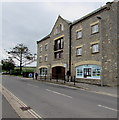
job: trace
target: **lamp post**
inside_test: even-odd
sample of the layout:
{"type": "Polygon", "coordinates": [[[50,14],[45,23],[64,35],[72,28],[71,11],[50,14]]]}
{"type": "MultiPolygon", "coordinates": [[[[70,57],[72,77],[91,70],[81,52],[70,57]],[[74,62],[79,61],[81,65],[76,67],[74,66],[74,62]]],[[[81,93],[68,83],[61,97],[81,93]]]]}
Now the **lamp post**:
{"type": "Polygon", "coordinates": [[[100,74],[101,82],[101,86],[105,85],[104,84],[103,75],[102,76],[103,70],[103,56],[104,58],[103,53],[103,43],[102,36],[103,38],[102,33],[103,29],[102,22],[102,18],[99,16],[97,16],[97,18],[100,22],[99,26],[100,24],[100,32],[99,30],[100,34],[100,46],[101,60],[101,76],[100,74]]]}

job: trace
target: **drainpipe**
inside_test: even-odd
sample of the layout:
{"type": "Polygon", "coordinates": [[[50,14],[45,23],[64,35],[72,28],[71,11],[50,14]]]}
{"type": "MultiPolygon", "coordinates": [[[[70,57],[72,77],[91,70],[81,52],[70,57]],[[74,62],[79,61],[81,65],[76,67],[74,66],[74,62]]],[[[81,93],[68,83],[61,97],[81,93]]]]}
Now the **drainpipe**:
{"type": "Polygon", "coordinates": [[[100,46],[101,60],[101,77],[100,75],[101,79],[101,86],[105,85],[104,84],[103,75],[103,68],[104,70],[103,63],[103,56],[104,58],[103,53],[103,48],[102,50],[103,46],[103,43],[102,36],[103,38],[102,33],[102,29],[103,31],[102,24],[102,17],[98,16],[97,17],[97,18],[100,22],[100,46]]]}
{"type": "Polygon", "coordinates": [[[71,34],[72,24],[70,24],[69,27],[69,67],[70,77],[71,75],[71,34]]]}

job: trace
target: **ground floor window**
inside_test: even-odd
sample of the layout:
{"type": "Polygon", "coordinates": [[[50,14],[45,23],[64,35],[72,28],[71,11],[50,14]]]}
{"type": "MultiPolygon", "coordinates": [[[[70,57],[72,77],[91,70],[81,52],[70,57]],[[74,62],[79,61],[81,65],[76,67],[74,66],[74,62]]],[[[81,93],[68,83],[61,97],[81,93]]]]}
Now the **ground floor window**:
{"type": "Polygon", "coordinates": [[[76,78],[87,78],[96,79],[100,79],[101,71],[101,67],[97,65],[80,65],[82,66],[77,66],[76,69],[76,78]]]}
{"type": "Polygon", "coordinates": [[[42,76],[48,75],[47,74],[47,68],[40,68],[39,71],[39,75],[42,76]]]}

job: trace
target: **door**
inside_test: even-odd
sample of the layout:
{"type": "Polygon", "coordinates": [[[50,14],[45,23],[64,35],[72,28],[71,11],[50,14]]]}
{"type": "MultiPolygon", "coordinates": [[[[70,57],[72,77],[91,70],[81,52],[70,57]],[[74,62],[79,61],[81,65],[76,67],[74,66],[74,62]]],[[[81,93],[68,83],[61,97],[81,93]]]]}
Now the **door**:
{"type": "Polygon", "coordinates": [[[53,68],[52,69],[52,78],[55,79],[63,79],[64,81],[65,77],[65,68],[63,67],[58,66],[53,68]]]}
{"type": "Polygon", "coordinates": [[[91,68],[84,68],[84,78],[91,77],[91,68]]]}

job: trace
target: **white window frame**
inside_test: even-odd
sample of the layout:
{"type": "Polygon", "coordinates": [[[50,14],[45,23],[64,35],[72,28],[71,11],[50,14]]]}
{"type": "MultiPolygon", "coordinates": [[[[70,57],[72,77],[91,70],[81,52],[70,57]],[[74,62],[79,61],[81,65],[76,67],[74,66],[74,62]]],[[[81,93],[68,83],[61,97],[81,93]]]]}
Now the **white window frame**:
{"type": "Polygon", "coordinates": [[[76,33],[76,39],[82,38],[82,30],[78,31],[76,33]]]}
{"type": "Polygon", "coordinates": [[[94,24],[96,25],[92,25],[91,28],[91,33],[93,34],[99,32],[99,24],[94,24]]]}
{"type": "Polygon", "coordinates": [[[81,56],[82,54],[82,47],[78,47],[80,48],[76,48],[76,56],[81,56]]]}
{"type": "Polygon", "coordinates": [[[96,53],[99,52],[99,44],[97,43],[98,44],[93,44],[92,47],[92,53],[96,53]]]}

